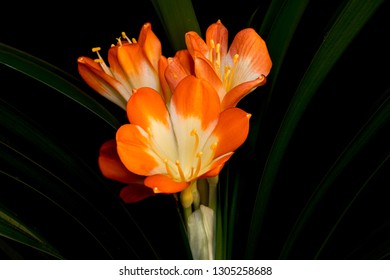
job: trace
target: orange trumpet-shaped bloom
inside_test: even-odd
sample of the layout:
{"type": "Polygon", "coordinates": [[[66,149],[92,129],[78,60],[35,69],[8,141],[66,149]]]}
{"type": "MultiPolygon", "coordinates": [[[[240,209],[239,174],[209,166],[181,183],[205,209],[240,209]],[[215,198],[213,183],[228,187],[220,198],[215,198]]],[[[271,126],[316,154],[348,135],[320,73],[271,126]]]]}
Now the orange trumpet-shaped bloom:
{"type": "Polygon", "coordinates": [[[225,163],[245,140],[248,134],[250,115],[238,108],[231,108],[221,112],[219,97],[214,88],[206,81],[190,75],[179,82],[175,89],[170,102],[166,104],[160,94],[154,89],[145,87],[135,90],[127,105],[127,112],[130,123],[120,127],[116,136],[118,154],[125,167],[133,173],[146,177],[144,183],[156,193],[177,193],[189,186],[192,181],[202,177],[212,177],[217,176],[225,163]]]}
{"type": "Polygon", "coordinates": [[[205,79],[209,81],[217,91],[221,101],[222,110],[231,107],[235,107],[242,98],[259,86],[264,84],[272,66],[272,62],[265,43],[263,39],[251,28],[244,29],[237,33],[228,49],[228,29],[219,21],[210,25],[206,32],[206,42],[196,33],[192,31],[188,32],[185,37],[187,48],[194,60],[195,74],[197,77],[205,79]]]}
{"type": "Polygon", "coordinates": [[[78,69],[79,73],[86,83],[96,91],[111,101],[126,110],[126,104],[132,93],[133,89],[145,86],[153,88],[166,98],[170,91],[165,81],[159,79],[164,77],[164,71],[167,64],[166,59],[162,54],[161,45],[159,40],[153,32],[150,23],[145,23],[142,28],[138,40],[128,38],[125,33],[121,33],[123,38],[117,38],[117,44],[112,46],[108,52],[108,57],[109,67],[104,61],[99,53],[100,48],[91,49],[98,54],[98,59],[92,59],[84,56],[78,57],[78,69]]]}

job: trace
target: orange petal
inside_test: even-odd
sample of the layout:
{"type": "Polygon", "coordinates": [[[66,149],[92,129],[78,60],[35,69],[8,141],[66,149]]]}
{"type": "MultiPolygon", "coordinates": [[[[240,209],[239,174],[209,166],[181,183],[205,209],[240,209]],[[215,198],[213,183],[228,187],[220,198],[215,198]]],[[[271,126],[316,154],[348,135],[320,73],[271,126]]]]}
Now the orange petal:
{"type": "Polygon", "coordinates": [[[192,57],[189,52],[188,50],[178,50],[173,58],[177,59],[180,64],[188,75],[193,75],[194,73],[194,63],[192,57]]]}
{"type": "MultiPolygon", "coordinates": [[[[118,60],[118,49],[120,48],[120,44],[119,46],[114,46],[109,49],[108,54],[108,62],[110,66],[110,69],[114,76],[116,80],[120,81],[123,85],[127,87],[130,92],[131,92],[132,88],[132,86],[127,76],[118,60]]],[[[121,44],[130,44],[126,42],[125,42],[121,44]]]]}
{"type": "Polygon", "coordinates": [[[169,64],[167,58],[163,56],[162,55],[158,63],[158,72],[160,83],[162,90],[162,96],[166,104],[169,102],[172,94],[172,92],[170,88],[166,78],[165,75],[166,70],[169,64]]]}
{"type": "Polygon", "coordinates": [[[175,58],[169,58],[168,63],[169,61],[169,63],[165,72],[165,76],[166,80],[169,85],[170,88],[174,91],[178,83],[187,76],[189,75],[185,68],[183,66],[178,59],[174,57],[175,58]]]}
{"type": "Polygon", "coordinates": [[[209,52],[209,48],[202,38],[195,32],[194,31],[190,31],[185,34],[185,40],[187,48],[191,55],[196,51],[200,52],[203,56],[208,57],[209,52]]]}
{"type": "Polygon", "coordinates": [[[236,107],[236,106],[241,99],[258,87],[265,84],[266,80],[265,76],[262,76],[257,79],[240,84],[235,87],[228,92],[224,97],[221,104],[221,110],[223,110],[232,107],[236,107]]]}
{"type": "Polygon", "coordinates": [[[213,133],[218,139],[218,144],[215,153],[215,157],[218,157],[224,154],[235,151],[239,146],[243,144],[247,137],[249,130],[249,121],[250,115],[244,111],[238,108],[229,108],[221,113],[218,123],[213,133]]]}
{"type": "Polygon", "coordinates": [[[158,166],[158,162],[156,160],[153,156],[153,152],[149,149],[148,138],[148,134],[139,127],[133,124],[126,124],[121,126],[118,130],[116,135],[117,147],[118,154],[120,159],[127,169],[134,173],[145,176],[151,175],[151,172],[158,166]]]}
{"type": "Polygon", "coordinates": [[[143,50],[145,55],[154,69],[158,69],[158,62],[162,54],[161,42],[160,41],[157,37],[152,30],[152,27],[150,23],[145,23],[142,28],[138,39],[138,43],[139,43],[143,50]]]}
{"type": "Polygon", "coordinates": [[[224,25],[222,24],[220,20],[219,20],[215,23],[210,25],[207,30],[206,33],[206,42],[209,46],[210,40],[214,40],[214,44],[220,43],[220,52],[222,56],[226,55],[227,51],[228,43],[228,31],[224,25]]]}
{"type": "Polygon", "coordinates": [[[119,106],[125,109],[127,101],[126,97],[130,96],[131,92],[126,90],[121,83],[106,73],[101,69],[100,65],[93,60],[87,57],[79,57],[78,60],[78,69],[79,73],[84,80],[90,87],[103,96],[119,106]]]}
{"type": "Polygon", "coordinates": [[[272,62],[265,42],[252,28],[244,29],[237,33],[229,49],[229,53],[232,58],[235,54],[239,54],[239,60],[236,71],[243,71],[253,73],[254,77],[249,79],[252,80],[262,75],[267,76],[269,73],[272,66],[272,62]]]}
{"type": "MultiPolygon", "coordinates": [[[[220,100],[214,88],[208,82],[190,75],[186,77],[178,84],[172,97],[171,105],[179,116],[183,118],[187,118],[194,117],[201,120],[202,125],[202,129],[206,129],[211,124],[215,122],[219,115],[220,111],[220,100]]],[[[180,121],[172,118],[172,122],[180,121]]]]}
{"type": "Polygon", "coordinates": [[[204,173],[200,178],[205,178],[214,177],[218,175],[222,169],[224,165],[230,158],[233,154],[233,152],[229,153],[228,153],[215,160],[211,165],[208,172],[204,173]]]}
{"type": "Polygon", "coordinates": [[[103,176],[113,180],[128,184],[131,183],[143,184],[144,177],[138,175],[131,172],[124,166],[119,157],[117,152],[117,148],[116,141],[113,139],[106,142],[101,146],[99,154],[98,163],[103,176]]]}
{"type": "Polygon", "coordinates": [[[192,58],[187,50],[182,50],[177,52],[173,58],[168,59],[169,63],[165,72],[165,77],[171,89],[174,90],[179,82],[185,77],[189,75],[194,74],[194,64],[192,58]]]}
{"type": "Polygon", "coordinates": [[[120,191],[120,196],[125,203],[133,203],[138,202],[142,200],[151,196],[154,196],[155,194],[152,189],[149,188],[143,185],[132,184],[125,187],[120,191]]]}
{"type": "Polygon", "coordinates": [[[169,115],[165,103],[160,94],[156,91],[150,88],[144,87],[135,90],[127,105],[127,112],[130,123],[141,126],[146,132],[150,128],[153,122],[163,123],[167,127],[169,127],[169,115]]]}
{"type": "Polygon", "coordinates": [[[190,183],[188,182],[177,182],[171,179],[167,176],[160,174],[155,174],[157,175],[149,176],[147,177],[144,182],[146,186],[150,187],[152,189],[157,193],[176,193],[181,191],[188,187],[190,183]]]}
{"type": "Polygon", "coordinates": [[[132,44],[124,44],[118,48],[118,61],[123,70],[127,77],[132,88],[138,88],[147,86],[160,91],[160,87],[158,73],[158,66],[154,67],[145,55],[141,47],[137,42],[132,44]]]}
{"type": "Polygon", "coordinates": [[[211,64],[209,60],[203,57],[197,53],[195,53],[194,56],[194,60],[196,77],[206,80],[210,83],[211,83],[213,87],[217,92],[221,102],[224,97],[226,92],[225,88],[223,86],[221,79],[216,72],[214,68],[211,64]]]}

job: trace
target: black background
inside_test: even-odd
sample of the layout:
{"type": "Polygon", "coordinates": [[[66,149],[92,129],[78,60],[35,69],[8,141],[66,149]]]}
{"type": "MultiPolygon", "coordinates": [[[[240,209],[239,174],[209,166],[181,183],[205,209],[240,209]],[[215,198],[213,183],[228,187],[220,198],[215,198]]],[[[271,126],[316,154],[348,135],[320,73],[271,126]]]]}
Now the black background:
{"type": "MultiPolygon", "coordinates": [[[[308,107],[289,146],[271,196],[270,204],[257,258],[276,259],[289,230],[310,194],[340,153],[368,118],[376,104],[388,96],[390,83],[389,34],[389,4],[385,3],[361,31],[337,63],[308,107]]],[[[2,7],[0,21],[0,41],[44,60],[80,79],[77,70],[77,57],[82,56],[94,57],[91,47],[101,46],[104,58],[109,47],[124,30],[129,37],[138,37],[141,26],[146,22],[152,23],[153,30],[162,42],[164,55],[171,57],[174,53],[151,3],[147,1],[118,1],[105,3],[89,2],[77,3],[55,2],[41,3],[37,2],[25,3],[8,2],[2,7]]],[[[60,94],[33,80],[5,66],[0,66],[1,98],[24,113],[33,121],[80,156],[88,161],[92,168],[98,170],[96,160],[99,147],[104,141],[114,137],[115,131],[95,116],[60,94]]],[[[239,157],[233,159],[230,168],[242,168],[246,184],[240,198],[241,214],[238,219],[234,258],[243,258],[243,251],[248,227],[246,221],[250,214],[256,187],[260,176],[258,166],[253,166],[254,162],[264,164],[267,152],[294,91],[316,49],[323,39],[328,22],[339,4],[326,1],[311,1],[294,37],[279,76],[271,105],[273,109],[267,115],[256,159],[246,161],[239,157]]],[[[370,258],[389,255],[390,249],[390,205],[388,201],[389,167],[388,162],[356,201],[339,227],[321,258],[341,259],[370,258]]],[[[290,258],[311,259],[332,222],[350,198],[373,171],[384,155],[390,152],[388,122],[353,162],[329,191],[308,224],[290,258]]],[[[133,214],[161,254],[161,258],[186,258],[175,221],[165,215],[172,210],[171,197],[157,197],[136,205],[125,205],[133,214]],[[172,231],[164,230],[169,226],[173,227],[172,231]]],[[[212,23],[220,19],[229,30],[230,40],[241,29],[247,26],[248,21],[255,9],[260,8],[251,26],[258,28],[269,1],[242,0],[234,6],[223,1],[193,1],[202,32],[212,23]]],[[[85,246],[86,250],[76,251],[68,240],[72,235],[64,234],[63,249],[67,258],[108,258],[105,254],[94,250],[94,244],[81,244],[78,248],[85,246]]],[[[253,121],[257,120],[256,111],[265,100],[267,85],[244,99],[239,105],[253,114],[253,121]]],[[[121,120],[126,121],[124,112],[91,90],[80,80],[79,86],[92,95],[121,120]]],[[[115,200],[120,187],[113,184],[111,199],[115,200]]],[[[120,251],[114,258],[129,258],[136,257],[120,251]]],[[[245,144],[236,154],[242,155],[251,148],[245,144]]],[[[39,205],[24,197],[19,197],[19,202],[24,201],[29,205],[39,205]]],[[[41,215],[50,215],[47,210],[36,208],[41,215]]],[[[24,257],[42,258],[31,252],[24,257]]],[[[98,201],[100,194],[91,194],[98,201]]],[[[83,242],[88,238],[76,237],[83,242]]]]}

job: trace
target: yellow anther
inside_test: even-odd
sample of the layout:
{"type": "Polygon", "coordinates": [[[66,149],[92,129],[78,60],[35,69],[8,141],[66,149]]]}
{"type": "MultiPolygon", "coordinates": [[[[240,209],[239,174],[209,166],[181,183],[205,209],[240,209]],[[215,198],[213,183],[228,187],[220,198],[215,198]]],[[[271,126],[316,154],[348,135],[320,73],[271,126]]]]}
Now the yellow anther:
{"type": "Polygon", "coordinates": [[[193,136],[195,136],[199,141],[199,137],[196,129],[195,128],[191,131],[190,135],[193,136]]]}
{"type": "Polygon", "coordinates": [[[215,44],[213,39],[211,39],[210,42],[210,46],[213,50],[215,48],[215,44]]]}
{"type": "Polygon", "coordinates": [[[127,43],[128,41],[131,45],[132,44],[132,40],[130,40],[127,36],[125,32],[121,32],[121,34],[122,38],[127,40],[127,43]]]}
{"type": "Polygon", "coordinates": [[[213,63],[214,61],[214,52],[215,46],[214,41],[212,38],[209,43],[210,43],[209,58],[210,62],[213,63]]]}
{"type": "Polygon", "coordinates": [[[220,43],[217,43],[216,46],[216,59],[215,63],[217,67],[218,72],[219,74],[219,71],[221,63],[221,52],[220,54],[221,47],[220,43]]]}
{"type": "Polygon", "coordinates": [[[117,42],[119,46],[122,46],[122,41],[120,37],[115,39],[117,40],[117,42]]]}
{"type": "Polygon", "coordinates": [[[239,58],[239,54],[235,54],[233,57],[233,63],[236,64],[239,58]]]}
{"type": "Polygon", "coordinates": [[[92,52],[95,52],[97,54],[98,58],[94,60],[95,62],[99,63],[101,67],[105,73],[111,76],[113,76],[112,73],[110,69],[105,63],[99,52],[102,49],[99,47],[94,47],[96,48],[92,48],[92,52]]]}
{"type": "Polygon", "coordinates": [[[213,65],[219,77],[221,77],[220,69],[221,67],[221,44],[219,43],[215,43],[215,42],[212,38],[209,42],[210,47],[209,54],[209,59],[210,61],[213,65]]]}
{"type": "Polygon", "coordinates": [[[131,42],[132,40],[132,43],[137,43],[137,40],[134,38],[132,38],[131,42]]]}

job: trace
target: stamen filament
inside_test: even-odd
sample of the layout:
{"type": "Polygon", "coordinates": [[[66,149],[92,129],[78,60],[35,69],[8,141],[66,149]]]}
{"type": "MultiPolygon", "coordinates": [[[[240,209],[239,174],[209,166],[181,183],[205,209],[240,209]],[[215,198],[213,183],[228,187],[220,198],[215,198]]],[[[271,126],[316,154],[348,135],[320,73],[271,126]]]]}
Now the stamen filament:
{"type": "Polygon", "coordinates": [[[120,37],[115,39],[117,40],[119,46],[121,47],[122,45],[122,41],[120,37]]]}
{"type": "Polygon", "coordinates": [[[195,177],[197,177],[200,171],[202,165],[202,161],[201,158],[203,154],[202,152],[199,152],[197,155],[198,160],[196,170],[194,176],[195,177]]]}
{"type": "Polygon", "coordinates": [[[132,43],[128,37],[127,36],[125,32],[122,32],[121,34],[122,38],[127,40],[130,44],[132,43]]]}
{"type": "Polygon", "coordinates": [[[195,142],[193,151],[193,155],[195,155],[197,151],[199,143],[199,136],[196,129],[193,129],[190,134],[191,136],[195,136],[195,142]]]}
{"type": "Polygon", "coordinates": [[[211,158],[214,158],[216,150],[218,143],[219,142],[214,142],[210,147],[211,151],[212,149],[212,154],[211,158]]]}
{"type": "Polygon", "coordinates": [[[169,166],[169,164],[168,159],[165,159],[164,162],[168,175],[172,178],[174,178],[174,176],[169,166]]]}
{"type": "Polygon", "coordinates": [[[226,66],[224,70],[224,78],[223,83],[226,89],[229,89],[229,84],[231,80],[231,68],[228,66],[226,66]]]}
{"type": "Polygon", "coordinates": [[[235,54],[233,57],[233,66],[231,70],[227,87],[229,90],[231,87],[233,78],[237,63],[239,58],[239,54],[235,54]]]}
{"type": "Polygon", "coordinates": [[[95,52],[99,58],[94,60],[95,62],[99,63],[102,68],[104,72],[112,77],[113,77],[113,75],[110,69],[105,63],[99,52],[102,49],[99,47],[94,47],[93,49],[92,47],[92,52],[95,52]]]}
{"type": "Polygon", "coordinates": [[[182,169],[180,165],[180,161],[178,160],[177,159],[175,163],[176,165],[181,179],[184,183],[186,181],[185,178],[185,176],[182,169]]]}

